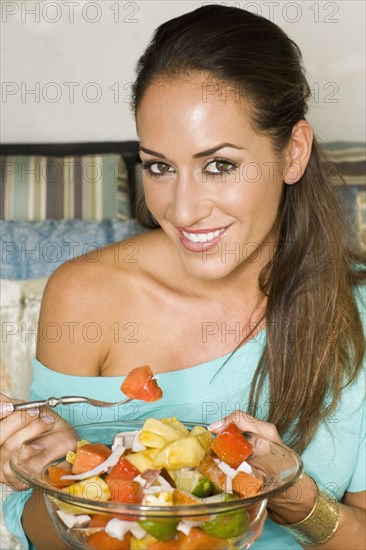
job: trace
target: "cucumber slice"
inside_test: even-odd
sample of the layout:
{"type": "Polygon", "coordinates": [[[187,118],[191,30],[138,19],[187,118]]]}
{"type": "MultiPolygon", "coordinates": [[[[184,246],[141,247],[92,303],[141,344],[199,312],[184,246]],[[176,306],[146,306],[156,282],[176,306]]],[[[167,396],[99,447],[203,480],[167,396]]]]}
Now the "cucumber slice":
{"type": "Polygon", "coordinates": [[[201,477],[194,488],[192,492],[192,495],[202,498],[203,498],[207,497],[211,495],[214,489],[214,485],[211,480],[210,480],[205,476],[202,475],[201,477]]]}
{"type": "Polygon", "coordinates": [[[160,519],[152,519],[142,520],[138,522],[148,534],[153,536],[156,539],[160,541],[166,541],[174,537],[177,533],[176,528],[179,522],[180,521],[173,518],[164,518],[160,519]]]}
{"type": "Polygon", "coordinates": [[[175,472],[175,483],[177,488],[183,491],[188,492],[195,496],[200,498],[204,498],[212,494],[214,488],[214,484],[205,476],[197,469],[192,469],[184,468],[175,472]]]}
{"type": "Polygon", "coordinates": [[[240,511],[229,512],[225,512],[216,516],[216,518],[211,521],[206,522],[201,525],[201,529],[207,534],[220,538],[226,539],[242,535],[248,528],[249,524],[249,514],[247,510],[238,510],[240,511]]]}

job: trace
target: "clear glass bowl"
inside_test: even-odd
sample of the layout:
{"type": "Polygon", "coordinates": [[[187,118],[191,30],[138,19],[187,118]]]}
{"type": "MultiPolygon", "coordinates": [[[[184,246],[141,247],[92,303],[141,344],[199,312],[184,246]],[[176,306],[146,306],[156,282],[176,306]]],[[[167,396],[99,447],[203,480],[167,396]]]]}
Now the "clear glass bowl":
{"type": "MultiPolygon", "coordinates": [[[[211,501],[196,505],[151,506],[119,503],[109,501],[91,500],[74,496],[53,487],[48,483],[45,475],[49,464],[63,465],[67,451],[76,450],[77,440],[85,439],[92,443],[112,444],[114,437],[117,433],[142,429],[143,420],[130,421],[97,423],[65,428],[29,440],[19,447],[12,455],[10,463],[13,472],[26,483],[44,495],[48,510],[56,529],[65,542],[75,548],[86,550],[93,548],[86,541],[89,535],[105,528],[96,526],[91,532],[88,522],[78,527],[67,527],[58,512],[67,511],[92,517],[96,514],[103,514],[111,519],[117,516],[121,519],[134,522],[146,519],[163,522],[170,519],[200,522],[204,521],[221,520],[227,522],[239,520],[240,524],[245,526],[237,536],[209,541],[210,550],[239,549],[248,548],[259,531],[268,499],[296,482],[302,474],[303,468],[301,458],[289,448],[250,432],[244,434],[254,447],[253,455],[247,461],[252,467],[254,475],[263,480],[263,490],[252,497],[226,501],[219,499],[215,502],[211,501]],[[245,514],[246,520],[242,521],[241,514],[245,514]]],[[[189,538],[177,534],[171,540],[154,542],[150,535],[141,540],[132,539],[127,546],[120,545],[120,549],[139,550],[190,550],[192,544],[189,538]]],[[[208,426],[197,423],[183,422],[189,430],[196,425],[208,426]]],[[[194,533],[199,538],[203,532],[196,525],[194,533]]],[[[195,540],[194,548],[205,548],[195,540]]],[[[114,548],[119,548],[117,539],[114,548]]]]}

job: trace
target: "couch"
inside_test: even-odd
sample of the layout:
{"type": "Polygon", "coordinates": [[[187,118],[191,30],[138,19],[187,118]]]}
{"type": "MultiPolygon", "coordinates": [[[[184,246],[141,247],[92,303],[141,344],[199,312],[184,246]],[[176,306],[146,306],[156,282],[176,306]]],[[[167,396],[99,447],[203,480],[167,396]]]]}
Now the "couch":
{"type": "MultiPolygon", "coordinates": [[[[92,262],[99,248],[143,231],[134,219],[134,215],[141,174],[137,141],[105,143],[33,144],[9,144],[1,146],[0,167],[1,296],[0,391],[19,399],[27,399],[31,380],[31,359],[35,355],[37,322],[43,290],[50,274],[63,262],[85,252],[92,262]]],[[[19,549],[20,545],[6,529],[0,513],[0,548],[7,550],[19,549]]],[[[1,486],[1,498],[6,498],[10,488],[1,486]]]]}
{"type": "MultiPolygon", "coordinates": [[[[35,353],[37,322],[43,290],[48,277],[63,262],[83,253],[89,254],[92,262],[96,257],[98,248],[144,231],[134,219],[136,203],[141,193],[141,174],[137,142],[116,143],[9,145],[2,146],[0,194],[1,268],[1,319],[2,323],[0,388],[2,392],[21,399],[27,399],[31,377],[31,360],[35,353]]],[[[341,198],[345,203],[350,216],[350,223],[357,223],[360,242],[366,249],[366,164],[364,143],[336,143],[324,144],[330,163],[343,174],[345,185],[337,185],[341,198]]],[[[21,548],[6,530],[4,525],[0,525],[2,535],[0,547],[7,550],[21,548]]],[[[4,497],[9,490],[3,487],[4,497]]]]}

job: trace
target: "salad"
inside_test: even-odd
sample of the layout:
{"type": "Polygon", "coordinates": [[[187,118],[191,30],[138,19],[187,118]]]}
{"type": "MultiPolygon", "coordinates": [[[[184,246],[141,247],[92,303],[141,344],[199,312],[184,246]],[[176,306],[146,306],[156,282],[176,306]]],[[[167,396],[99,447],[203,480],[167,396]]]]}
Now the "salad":
{"type": "Polygon", "coordinates": [[[46,482],[67,495],[91,500],[148,506],[167,507],[167,517],[151,517],[139,509],[136,516],[119,514],[86,512],[86,508],[57,499],[57,514],[69,531],[89,547],[98,550],[129,550],[222,549],[228,547],[228,539],[233,541],[247,531],[249,523],[249,512],[244,507],[233,511],[181,518],[175,517],[173,507],[169,513],[169,507],[184,505],[196,505],[250,497],[259,493],[262,488],[262,480],[256,477],[247,461],[253,451],[253,447],[232,421],[216,437],[203,426],[196,426],[189,430],[175,417],[162,419],[148,418],[140,430],[117,433],[111,446],[84,440],[78,442],[75,451],[69,451],[64,462],[49,465],[45,472],[46,482]]]}
{"type": "Polygon", "coordinates": [[[148,402],[152,402],[160,399],[163,395],[162,389],[158,385],[157,381],[150,367],[146,365],[135,368],[129,372],[121,386],[121,391],[128,397],[132,399],[142,400],[148,402]]]}

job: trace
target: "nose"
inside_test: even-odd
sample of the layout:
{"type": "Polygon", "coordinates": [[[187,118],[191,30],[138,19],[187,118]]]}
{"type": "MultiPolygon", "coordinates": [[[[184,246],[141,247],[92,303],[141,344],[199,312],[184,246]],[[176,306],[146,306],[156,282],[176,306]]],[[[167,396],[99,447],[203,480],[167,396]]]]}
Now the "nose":
{"type": "Polygon", "coordinates": [[[170,207],[170,217],[172,222],[178,227],[192,227],[201,220],[207,218],[211,214],[213,206],[209,198],[204,191],[204,187],[198,176],[190,173],[180,174],[177,178],[175,184],[170,207]]]}

